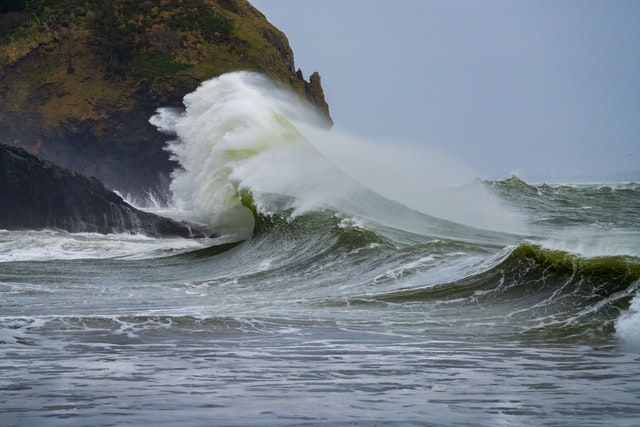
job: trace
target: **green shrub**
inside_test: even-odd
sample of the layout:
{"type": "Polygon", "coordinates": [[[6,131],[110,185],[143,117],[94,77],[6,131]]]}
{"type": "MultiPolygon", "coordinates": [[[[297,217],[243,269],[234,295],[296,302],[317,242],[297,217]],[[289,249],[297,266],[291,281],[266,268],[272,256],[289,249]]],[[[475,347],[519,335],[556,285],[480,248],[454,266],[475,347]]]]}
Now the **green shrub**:
{"type": "Polygon", "coordinates": [[[151,78],[164,75],[172,75],[189,67],[189,65],[173,61],[169,54],[161,51],[149,51],[137,55],[131,63],[131,72],[137,75],[151,78]]]}
{"type": "Polygon", "coordinates": [[[181,10],[169,17],[167,21],[167,26],[174,31],[188,31],[195,30],[199,31],[204,39],[209,42],[217,42],[226,39],[230,36],[232,29],[232,24],[223,16],[215,13],[205,5],[199,2],[193,3],[191,7],[181,10]]]}

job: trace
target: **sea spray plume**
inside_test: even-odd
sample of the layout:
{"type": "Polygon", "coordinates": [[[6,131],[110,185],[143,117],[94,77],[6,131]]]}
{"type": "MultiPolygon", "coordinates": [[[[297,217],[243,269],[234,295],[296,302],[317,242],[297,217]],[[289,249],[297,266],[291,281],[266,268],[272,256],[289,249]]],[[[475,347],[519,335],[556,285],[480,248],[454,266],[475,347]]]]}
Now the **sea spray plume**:
{"type": "Polygon", "coordinates": [[[615,324],[616,332],[617,336],[622,340],[624,348],[628,349],[630,351],[640,351],[640,295],[638,293],[632,301],[628,311],[622,314],[617,320],[615,324]]]}
{"type": "Polygon", "coordinates": [[[526,227],[521,214],[513,207],[489,193],[479,180],[472,168],[445,151],[426,144],[411,144],[400,140],[385,142],[362,138],[333,130],[329,132],[323,129],[309,128],[299,125],[315,148],[344,172],[368,188],[389,199],[394,200],[423,213],[458,223],[484,229],[512,233],[527,234],[526,227]]]}
{"type": "Polygon", "coordinates": [[[433,150],[404,146],[398,143],[386,145],[345,136],[334,131],[329,132],[320,117],[294,95],[278,88],[264,76],[250,72],[239,72],[223,75],[206,82],[184,99],[185,111],[181,113],[173,109],[161,109],[150,121],[162,131],[175,134],[178,138],[168,143],[168,148],[182,167],[173,174],[171,188],[175,202],[188,219],[208,224],[243,239],[251,235],[254,219],[242,200],[252,202],[251,208],[262,214],[286,213],[294,216],[307,211],[327,208],[397,226],[398,211],[373,193],[370,189],[422,212],[477,227],[511,231],[515,228],[515,215],[479,187],[453,193],[451,185],[471,181],[473,177],[464,166],[451,157],[433,150]]]}
{"type": "Polygon", "coordinates": [[[290,208],[296,213],[321,207],[326,198],[337,196],[336,188],[347,188],[343,185],[331,185],[329,177],[336,176],[336,171],[317,154],[293,125],[292,121],[304,122],[311,126],[320,126],[322,119],[292,95],[278,89],[263,75],[251,72],[237,72],[223,75],[203,83],[198,89],[184,98],[185,111],[181,114],[174,109],[161,109],[149,120],[162,131],[175,134],[177,138],[168,143],[168,148],[182,167],[174,172],[171,187],[175,204],[190,218],[221,228],[241,239],[250,236],[253,228],[252,212],[242,202],[243,194],[250,195],[256,209],[262,214],[271,214],[275,210],[290,208]],[[288,205],[282,206],[284,199],[270,195],[287,196],[293,198],[288,205]]]}

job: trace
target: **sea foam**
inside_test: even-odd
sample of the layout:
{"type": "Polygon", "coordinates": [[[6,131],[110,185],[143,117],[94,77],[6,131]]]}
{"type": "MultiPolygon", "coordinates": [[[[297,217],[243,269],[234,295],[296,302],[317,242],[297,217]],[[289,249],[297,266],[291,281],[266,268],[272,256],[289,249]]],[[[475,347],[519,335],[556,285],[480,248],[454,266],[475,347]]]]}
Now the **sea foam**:
{"type": "Polygon", "coordinates": [[[618,318],[615,324],[616,332],[617,337],[621,340],[624,348],[633,351],[640,351],[640,294],[637,294],[632,301],[629,309],[618,318]]]}
{"type": "Polygon", "coordinates": [[[201,248],[208,243],[194,239],[173,238],[155,239],[141,234],[113,234],[105,235],[94,233],[70,233],[58,230],[40,230],[38,231],[0,231],[0,263],[9,262],[92,259],[105,259],[109,258],[130,259],[144,259],[168,256],[201,248]]]}

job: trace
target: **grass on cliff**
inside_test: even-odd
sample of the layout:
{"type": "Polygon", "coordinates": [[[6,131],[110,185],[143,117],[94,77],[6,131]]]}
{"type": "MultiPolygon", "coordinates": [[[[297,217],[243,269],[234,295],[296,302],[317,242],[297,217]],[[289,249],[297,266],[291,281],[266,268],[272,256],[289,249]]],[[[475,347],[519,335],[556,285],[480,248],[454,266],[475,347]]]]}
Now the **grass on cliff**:
{"type": "Polygon", "coordinates": [[[154,106],[178,103],[184,94],[193,90],[202,81],[227,72],[245,69],[261,70],[277,80],[290,84],[303,94],[303,88],[292,73],[293,59],[286,38],[246,2],[227,0],[41,0],[28,2],[25,12],[13,16],[10,25],[3,26],[0,19],[0,95],[4,101],[4,109],[10,114],[26,113],[25,117],[35,117],[34,127],[53,127],[70,118],[98,121],[107,119],[112,111],[127,111],[139,105],[154,106]],[[68,69],[69,52],[68,45],[69,22],[71,26],[71,54],[72,74],[68,69]]]}

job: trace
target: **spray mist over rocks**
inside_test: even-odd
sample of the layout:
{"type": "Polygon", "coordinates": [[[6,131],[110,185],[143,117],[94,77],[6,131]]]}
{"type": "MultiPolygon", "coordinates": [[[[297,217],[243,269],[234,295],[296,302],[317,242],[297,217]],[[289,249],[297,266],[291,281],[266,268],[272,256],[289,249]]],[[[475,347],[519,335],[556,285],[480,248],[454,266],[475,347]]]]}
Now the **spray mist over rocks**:
{"type": "Polygon", "coordinates": [[[436,149],[406,145],[396,142],[383,143],[364,140],[326,129],[324,119],[294,95],[279,88],[263,75],[252,72],[234,72],[209,80],[184,98],[185,111],[162,108],[150,120],[159,130],[176,136],[166,147],[182,167],[174,172],[171,187],[175,205],[186,218],[225,230],[242,238],[250,236],[253,226],[252,213],[242,204],[241,192],[250,194],[259,212],[268,215],[288,208],[296,215],[309,211],[321,209],[351,210],[353,203],[364,193],[372,191],[424,213],[474,227],[504,231],[512,231],[519,226],[516,215],[478,185],[472,188],[459,185],[472,183],[474,177],[468,168],[451,156],[436,149]]]}

